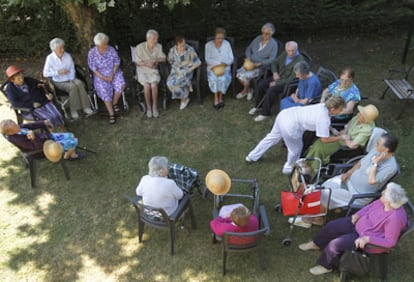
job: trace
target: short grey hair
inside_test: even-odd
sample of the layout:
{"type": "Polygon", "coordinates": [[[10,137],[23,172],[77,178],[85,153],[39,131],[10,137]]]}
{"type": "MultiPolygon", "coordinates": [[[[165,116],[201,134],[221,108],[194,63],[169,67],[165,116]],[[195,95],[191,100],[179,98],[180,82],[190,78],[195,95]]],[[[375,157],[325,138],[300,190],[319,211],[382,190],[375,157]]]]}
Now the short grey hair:
{"type": "Polygon", "coordinates": [[[154,36],[158,38],[159,36],[158,32],[156,30],[152,29],[151,29],[147,31],[146,35],[146,39],[148,39],[152,36],[154,36]]]}
{"type": "Polygon", "coordinates": [[[293,69],[294,72],[296,73],[300,73],[302,75],[306,75],[310,73],[310,67],[308,63],[304,61],[299,61],[301,62],[296,63],[293,69]]]}
{"type": "Polygon", "coordinates": [[[295,50],[298,50],[298,43],[295,41],[288,41],[287,43],[286,41],[285,48],[285,50],[288,46],[292,46],[295,50]]]}
{"type": "Polygon", "coordinates": [[[390,206],[394,209],[398,209],[399,208],[407,202],[408,202],[408,198],[407,198],[405,190],[399,185],[393,182],[391,182],[387,184],[386,188],[383,193],[385,199],[389,202],[390,206]]]}
{"type": "Polygon", "coordinates": [[[105,42],[107,43],[109,42],[109,38],[106,34],[102,33],[97,33],[94,37],[94,39],[93,40],[95,45],[99,45],[105,42]]]}
{"type": "Polygon", "coordinates": [[[49,46],[52,52],[56,50],[56,48],[60,46],[64,46],[65,45],[65,41],[63,39],[59,38],[55,38],[50,41],[49,46]]]}
{"type": "Polygon", "coordinates": [[[273,24],[268,22],[269,23],[266,23],[262,26],[261,31],[263,32],[264,29],[269,29],[272,35],[275,33],[275,28],[273,24]]]}
{"type": "Polygon", "coordinates": [[[169,165],[169,161],[167,157],[161,156],[155,156],[153,157],[152,157],[148,164],[149,171],[148,175],[155,177],[157,177],[166,176],[162,173],[165,173],[166,170],[168,173],[169,165]]]}

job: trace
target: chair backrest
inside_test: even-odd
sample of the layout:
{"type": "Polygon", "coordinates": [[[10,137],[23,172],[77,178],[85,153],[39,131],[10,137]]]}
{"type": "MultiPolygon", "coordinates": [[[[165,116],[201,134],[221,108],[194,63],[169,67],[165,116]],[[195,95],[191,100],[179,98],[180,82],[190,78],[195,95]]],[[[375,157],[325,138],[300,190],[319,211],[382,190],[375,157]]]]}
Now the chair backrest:
{"type": "Polygon", "coordinates": [[[214,199],[213,216],[214,217],[219,214],[219,211],[226,199],[231,199],[235,200],[239,202],[244,199],[251,201],[250,205],[246,205],[251,211],[253,214],[257,214],[257,212],[259,201],[259,186],[256,179],[231,179],[232,187],[228,194],[222,195],[214,195],[214,199]],[[238,191],[242,189],[244,191],[238,191]]]}
{"type": "Polygon", "coordinates": [[[140,220],[148,224],[149,225],[154,227],[163,229],[168,228],[170,222],[167,214],[164,209],[160,208],[156,208],[146,205],[142,204],[141,199],[142,201],[142,197],[136,196],[136,197],[132,199],[133,198],[127,197],[127,198],[134,206],[138,214],[140,220]]]}
{"type": "Polygon", "coordinates": [[[385,133],[388,131],[378,127],[374,127],[374,129],[373,129],[365,150],[366,152],[370,152],[371,150],[375,148],[379,138],[385,133]]]}
{"type": "Polygon", "coordinates": [[[320,66],[316,74],[318,77],[320,81],[322,88],[323,89],[327,88],[330,84],[337,80],[338,78],[335,73],[330,70],[320,66]]]}
{"type": "Polygon", "coordinates": [[[259,223],[259,229],[255,231],[247,232],[224,232],[223,239],[223,246],[226,251],[236,251],[238,252],[249,251],[257,247],[260,242],[264,236],[270,234],[270,228],[265,209],[266,208],[261,204],[258,215],[259,223]]]}
{"type": "Polygon", "coordinates": [[[285,44],[283,42],[276,38],[274,38],[277,44],[278,49],[277,53],[277,57],[282,54],[285,50],[285,44]]]}
{"type": "Polygon", "coordinates": [[[312,59],[310,55],[305,51],[304,50],[300,50],[300,53],[306,62],[310,65],[311,65],[313,60],[312,59]]]}
{"type": "Polygon", "coordinates": [[[414,231],[414,206],[409,200],[404,206],[406,211],[408,220],[406,228],[403,230],[400,236],[400,240],[407,236],[409,234],[414,231]]]}
{"type": "Polygon", "coordinates": [[[200,55],[200,45],[199,41],[187,39],[185,40],[187,44],[194,48],[194,49],[198,55],[199,57],[200,55]]]}
{"type": "Polygon", "coordinates": [[[132,62],[135,64],[137,61],[136,46],[130,46],[131,58],[132,62]]]}

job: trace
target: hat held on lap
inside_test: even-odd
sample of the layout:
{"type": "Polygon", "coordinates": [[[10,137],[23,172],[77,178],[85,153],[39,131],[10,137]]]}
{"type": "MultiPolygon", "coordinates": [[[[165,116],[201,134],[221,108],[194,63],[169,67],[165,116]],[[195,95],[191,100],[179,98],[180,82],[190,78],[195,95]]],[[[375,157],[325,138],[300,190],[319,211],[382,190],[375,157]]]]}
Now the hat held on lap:
{"type": "Polygon", "coordinates": [[[248,71],[250,71],[254,69],[255,67],[254,63],[248,58],[247,57],[244,61],[243,67],[248,71]]]}
{"type": "Polygon", "coordinates": [[[52,162],[58,162],[62,158],[63,150],[64,152],[62,145],[59,143],[51,140],[47,140],[43,145],[43,152],[47,159],[52,162]]]}
{"type": "Polygon", "coordinates": [[[378,110],[374,105],[370,104],[364,107],[362,106],[358,106],[358,109],[361,114],[363,117],[366,123],[373,123],[378,116],[379,115],[379,111],[378,110]]]}
{"type": "Polygon", "coordinates": [[[220,63],[222,64],[218,64],[212,67],[211,68],[212,72],[217,76],[221,76],[224,75],[225,71],[225,67],[228,66],[224,63],[220,63]]]}
{"type": "Polygon", "coordinates": [[[206,185],[207,187],[213,194],[218,195],[223,195],[229,192],[229,191],[231,187],[231,180],[228,174],[222,170],[216,169],[212,169],[214,170],[210,170],[206,176],[206,185]]]}
{"type": "Polygon", "coordinates": [[[8,81],[15,75],[19,73],[23,72],[23,69],[21,69],[18,67],[14,65],[9,66],[6,70],[6,77],[8,81]]]}

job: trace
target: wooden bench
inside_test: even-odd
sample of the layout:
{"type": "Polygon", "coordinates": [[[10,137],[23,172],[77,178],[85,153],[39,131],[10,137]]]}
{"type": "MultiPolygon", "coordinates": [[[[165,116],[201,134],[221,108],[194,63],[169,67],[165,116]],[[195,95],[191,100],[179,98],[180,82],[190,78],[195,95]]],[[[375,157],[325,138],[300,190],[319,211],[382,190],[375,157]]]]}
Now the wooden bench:
{"type": "Polygon", "coordinates": [[[385,90],[384,90],[380,99],[383,99],[386,93],[390,88],[392,91],[398,98],[402,100],[406,100],[404,104],[406,105],[401,109],[401,111],[397,117],[398,120],[402,115],[405,109],[409,103],[409,100],[414,100],[414,88],[407,80],[408,76],[411,71],[413,67],[411,67],[408,69],[410,70],[405,73],[405,77],[404,78],[396,79],[384,79],[384,81],[387,86],[385,90]]]}

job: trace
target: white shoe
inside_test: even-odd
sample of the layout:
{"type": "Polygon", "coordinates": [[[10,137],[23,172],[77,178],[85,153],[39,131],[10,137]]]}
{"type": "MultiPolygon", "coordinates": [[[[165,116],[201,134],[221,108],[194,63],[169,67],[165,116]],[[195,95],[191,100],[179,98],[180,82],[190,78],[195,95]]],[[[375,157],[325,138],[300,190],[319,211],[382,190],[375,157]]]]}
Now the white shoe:
{"type": "Polygon", "coordinates": [[[91,108],[86,108],[83,110],[86,115],[90,115],[94,113],[93,112],[91,108]]]}
{"type": "Polygon", "coordinates": [[[333,271],[331,270],[333,269],[328,269],[320,265],[318,265],[309,269],[310,273],[314,275],[320,275],[325,274],[333,271]]]}
{"type": "MultiPolygon", "coordinates": [[[[300,217],[296,217],[296,219],[293,225],[296,226],[309,229],[312,225],[313,224],[304,222],[302,218],[300,217]]],[[[293,222],[294,217],[290,217],[288,221],[291,225],[293,222]]]]}
{"type": "Polygon", "coordinates": [[[254,117],[254,121],[259,122],[263,121],[268,118],[269,118],[269,116],[259,115],[255,118],[254,117]]]}
{"type": "Polygon", "coordinates": [[[312,241],[308,241],[310,242],[300,244],[298,247],[299,249],[303,251],[317,250],[321,249],[312,241]]]}
{"type": "Polygon", "coordinates": [[[245,161],[250,163],[253,162],[254,162],[250,157],[246,156],[245,159],[245,161]]]}
{"type": "Polygon", "coordinates": [[[249,89],[247,96],[247,100],[249,101],[252,100],[253,96],[253,89],[249,89]]]}
{"type": "Polygon", "coordinates": [[[190,98],[187,98],[185,102],[181,102],[180,106],[180,110],[182,110],[186,108],[190,101],[190,98]]]}
{"type": "Polygon", "coordinates": [[[72,111],[71,114],[72,119],[79,119],[79,113],[78,115],[77,111],[72,111]]]}
{"type": "Polygon", "coordinates": [[[245,94],[241,92],[237,94],[236,97],[237,99],[241,99],[245,98],[248,94],[245,94]]]}
{"type": "Polygon", "coordinates": [[[293,168],[286,162],[283,167],[282,172],[283,174],[287,174],[287,175],[291,174],[293,168]]]}
{"type": "Polygon", "coordinates": [[[152,112],[153,111],[147,110],[146,114],[147,118],[152,118],[152,112]]]}
{"type": "Polygon", "coordinates": [[[153,114],[152,112],[154,118],[158,118],[159,117],[159,113],[158,110],[153,110],[153,114]]]}
{"type": "Polygon", "coordinates": [[[256,113],[257,109],[258,108],[254,107],[250,109],[248,113],[250,114],[248,115],[254,115],[256,113]]]}

